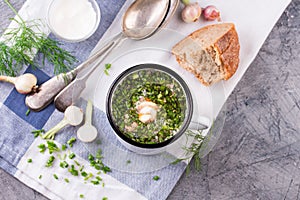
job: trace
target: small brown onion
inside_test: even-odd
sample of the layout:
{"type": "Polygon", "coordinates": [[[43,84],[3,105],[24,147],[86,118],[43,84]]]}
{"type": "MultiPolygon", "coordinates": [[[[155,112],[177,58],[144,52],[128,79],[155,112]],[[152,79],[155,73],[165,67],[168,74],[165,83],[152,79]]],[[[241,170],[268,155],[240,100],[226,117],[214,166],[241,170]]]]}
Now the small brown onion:
{"type": "Polygon", "coordinates": [[[220,11],[214,6],[212,5],[207,6],[205,9],[204,7],[203,14],[204,19],[209,20],[207,21],[212,21],[218,19],[216,20],[221,21],[220,15],[220,11]]]}
{"type": "Polygon", "coordinates": [[[202,10],[198,3],[197,2],[190,4],[185,6],[185,7],[182,11],[181,16],[182,14],[182,20],[187,23],[195,22],[200,18],[202,10]]]}

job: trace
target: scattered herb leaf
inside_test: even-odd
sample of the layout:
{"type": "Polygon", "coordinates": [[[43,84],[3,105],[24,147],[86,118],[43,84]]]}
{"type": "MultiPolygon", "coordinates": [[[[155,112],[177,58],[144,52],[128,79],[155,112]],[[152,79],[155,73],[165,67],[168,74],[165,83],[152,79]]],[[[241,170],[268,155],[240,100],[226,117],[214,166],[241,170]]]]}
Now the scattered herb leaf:
{"type": "Polygon", "coordinates": [[[65,161],[61,162],[60,163],[60,167],[63,168],[68,168],[69,164],[65,161]]]}
{"type": "Polygon", "coordinates": [[[70,153],[68,157],[71,159],[75,158],[77,156],[73,153],[70,153]]]}
{"type": "Polygon", "coordinates": [[[111,64],[108,63],[106,64],[105,65],[104,73],[109,76],[109,69],[111,68],[111,64]]]}
{"type": "Polygon", "coordinates": [[[57,175],[55,174],[53,174],[53,176],[57,181],[59,179],[57,175]]]}
{"type": "Polygon", "coordinates": [[[67,170],[74,176],[78,176],[78,170],[76,170],[74,165],[72,165],[70,166],[72,167],[67,170]]]}
{"type": "Polygon", "coordinates": [[[60,150],[58,146],[52,141],[49,141],[48,139],[47,143],[48,147],[47,145],[50,154],[52,154],[54,152],[59,152],[60,150]]]}
{"type": "Polygon", "coordinates": [[[34,130],[30,132],[33,133],[35,138],[39,136],[46,131],[43,130],[45,129],[40,129],[38,130],[34,130]]]}
{"type": "Polygon", "coordinates": [[[30,113],[30,109],[28,109],[25,114],[27,117],[30,113]]]}
{"type": "Polygon", "coordinates": [[[32,163],[32,159],[31,158],[27,160],[28,163],[32,163]]]}
{"type": "Polygon", "coordinates": [[[76,139],[77,138],[74,137],[70,138],[67,142],[67,144],[71,147],[73,147],[74,142],[76,142],[76,139]]]}
{"type": "Polygon", "coordinates": [[[55,157],[54,156],[50,156],[50,157],[47,161],[45,166],[48,167],[54,166],[53,165],[53,161],[54,163],[55,157]]]}
{"type": "Polygon", "coordinates": [[[67,183],[69,183],[69,179],[67,178],[66,178],[63,180],[67,183]]]}
{"type": "Polygon", "coordinates": [[[156,176],[153,177],[153,180],[157,181],[161,178],[160,177],[156,175],[156,176]]]}
{"type": "Polygon", "coordinates": [[[41,150],[38,150],[42,153],[46,151],[46,145],[45,144],[41,144],[37,147],[41,150]]]}
{"type": "Polygon", "coordinates": [[[61,148],[63,152],[64,151],[67,149],[67,145],[63,144],[61,148]]]}
{"type": "Polygon", "coordinates": [[[84,198],[84,195],[82,194],[79,195],[80,198],[84,198]]]}

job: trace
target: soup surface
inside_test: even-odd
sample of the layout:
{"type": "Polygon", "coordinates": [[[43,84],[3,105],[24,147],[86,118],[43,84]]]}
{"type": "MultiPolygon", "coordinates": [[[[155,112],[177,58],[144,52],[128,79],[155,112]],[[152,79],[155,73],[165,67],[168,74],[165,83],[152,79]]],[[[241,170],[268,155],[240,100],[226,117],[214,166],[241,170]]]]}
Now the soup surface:
{"type": "Polygon", "coordinates": [[[148,68],[132,72],[120,81],[113,92],[111,106],[111,112],[114,123],[123,134],[135,142],[147,144],[153,144],[160,143],[169,139],[175,135],[179,131],[184,121],[187,108],[185,92],[179,82],[170,75],[163,71],[155,69],[148,68]]]}

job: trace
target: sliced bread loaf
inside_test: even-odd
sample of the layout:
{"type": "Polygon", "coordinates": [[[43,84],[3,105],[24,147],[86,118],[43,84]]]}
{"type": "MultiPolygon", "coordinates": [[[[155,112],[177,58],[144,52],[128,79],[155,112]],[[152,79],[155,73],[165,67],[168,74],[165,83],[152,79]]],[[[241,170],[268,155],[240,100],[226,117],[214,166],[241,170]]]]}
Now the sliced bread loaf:
{"type": "Polygon", "coordinates": [[[208,25],[192,33],[174,46],[172,49],[172,53],[176,56],[176,59],[180,66],[193,73],[204,85],[208,86],[222,80],[227,80],[234,74],[238,67],[239,61],[239,52],[240,48],[238,36],[234,24],[230,23],[219,23],[221,24],[208,25]]]}

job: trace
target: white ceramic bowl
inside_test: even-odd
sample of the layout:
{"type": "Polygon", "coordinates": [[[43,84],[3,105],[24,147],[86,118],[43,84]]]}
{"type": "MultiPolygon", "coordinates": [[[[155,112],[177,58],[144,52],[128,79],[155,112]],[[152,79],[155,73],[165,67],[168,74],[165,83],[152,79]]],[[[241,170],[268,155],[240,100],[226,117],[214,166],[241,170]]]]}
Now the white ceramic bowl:
{"type": "Polygon", "coordinates": [[[69,42],[79,42],[87,39],[94,34],[98,27],[101,19],[101,15],[100,10],[98,3],[94,0],[78,0],[74,2],[73,0],[53,0],[50,4],[48,9],[47,18],[47,22],[51,32],[59,38],[69,42]]]}

